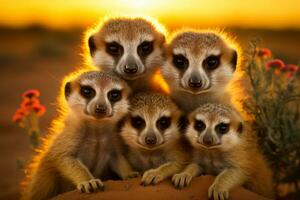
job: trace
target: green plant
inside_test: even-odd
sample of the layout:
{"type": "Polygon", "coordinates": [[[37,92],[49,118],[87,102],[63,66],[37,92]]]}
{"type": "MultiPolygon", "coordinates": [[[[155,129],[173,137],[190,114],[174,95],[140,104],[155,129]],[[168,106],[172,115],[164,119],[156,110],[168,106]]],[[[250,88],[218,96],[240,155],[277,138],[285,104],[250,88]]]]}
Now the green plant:
{"type": "Polygon", "coordinates": [[[263,151],[267,157],[274,171],[274,179],[277,186],[284,184],[293,184],[293,196],[289,195],[288,199],[299,198],[299,194],[300,168],[300,84],[300,69],[297,65],[287,64],[278,59],[273,59],[271,51],[267,49],[258,49],[255,43],[251,43],[253,51],[249,52],[249,59],[245,69],[246,75],[250,83],[250,98],[244,102],[244,109],[253,119],[253,127],[259,137],[259,141],[263,151]]]}
{"type": "MultiPolygon", "coordinates": [[[[45,108],[42,104],[41,106],[39,99],[40,93],[38,90],[28,90],[23,93],[22,97],[22,101],[20,106],[17,110],[13,116],[12,120],[16,123],[17,123],[19,127],[24,128],[27,132],[29,137],[31,148],[34,149],[38,147],[40,143],[40,136],[39,119],[45,112],[45,108]]],[[[23,168],[24,164],[22,160],[18,159],[17,161],[17,165],[19,168],[23,168]]]]}

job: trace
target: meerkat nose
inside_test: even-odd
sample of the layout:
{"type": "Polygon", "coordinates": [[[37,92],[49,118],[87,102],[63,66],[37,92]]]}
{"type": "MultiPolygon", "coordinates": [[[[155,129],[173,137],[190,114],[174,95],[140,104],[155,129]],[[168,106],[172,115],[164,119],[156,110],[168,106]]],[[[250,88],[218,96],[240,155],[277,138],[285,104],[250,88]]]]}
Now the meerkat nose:
{"type": "Polygon", "coordinates": [[[103,105],[97,104],[95,107],[95,113],[99,114],[103,114],[106,113],[106,109],[107,110],[105,105],[103,105]]]}
{"type": "Polygon", "coordinates": [[[213,137],[211,135],[207,134],[203,137],[203,142],[204,144],[209,146],[213,144],[213,137]]]}
{"type": "Polygon", "coordinates": [[[189,86],[192,88],[198,88],[202,87],[202,82],[200,78],[196,76],[192,76],[189,80],[189,86]]]}
{"type": "Polygon", "coordinates": [[[148,134],[145,138],[145,141],[147,145],[152,145],[156,144],[157,140],[156,136],[153,134],[149,135],[148,134]]]}
{"type": "Polygon", "coordinates": [[[124,72],[128,74],[135,74],[138,70],[137,66],[135,65],[125,65],[124,68],[124,72]]]}

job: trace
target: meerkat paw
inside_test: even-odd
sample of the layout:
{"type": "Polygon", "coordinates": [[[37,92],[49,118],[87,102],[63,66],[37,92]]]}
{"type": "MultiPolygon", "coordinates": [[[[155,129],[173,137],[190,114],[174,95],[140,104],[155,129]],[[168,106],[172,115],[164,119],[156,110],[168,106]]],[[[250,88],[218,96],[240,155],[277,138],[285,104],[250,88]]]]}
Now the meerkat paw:
{"type": "Polygon", "coordinates": [[[218,200],[225,200],[229,199],[229,191],[227,189],[221,188],[223,187],[217,184],[213,183],[210,187],[208,191],[208,197],[209,199],[218,200]]]}
{"type": "Polygon", "coordinates": [[[164,175],[162,174],[160,170],[155,169],[151,169],[151,170],[146,171],[143,175],[141,182],[141,185],[146,186],[151,184],[154,185],[160,182],[164,179],[164,175]]]}
{"type": "Polygon", "coordinates": [[[104,186],[103,182],[99,179],[90,179],[92,180],[82,182],[77,185],[77,188],[80,192],[85,193],[92,193],[98,191],[102,191],[104,190],[104,186]]]}
{"type": "Polygon", "coordinates": [[[126,180],[134,178],[140,177],[140,173],[136,171],[133,171],[131,172],[123,178],[125,179],[123,180],[126,180]]]}
{"type": "Polygon", "coordinates": [[[176,187],[174,188],[181,189],[189,185],[193,177],[192,175],[186,172],[181,172],[183,173],[176,174],[172,177],[172,181],[174,186],[176,187]]]}

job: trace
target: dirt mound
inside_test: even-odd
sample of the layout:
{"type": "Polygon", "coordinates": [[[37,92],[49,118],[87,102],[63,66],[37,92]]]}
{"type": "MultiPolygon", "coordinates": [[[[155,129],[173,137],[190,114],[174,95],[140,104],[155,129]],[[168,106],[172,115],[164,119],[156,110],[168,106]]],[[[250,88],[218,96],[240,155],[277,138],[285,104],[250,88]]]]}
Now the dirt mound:
{"type": "MultiPolygon", "coordinates": [[[[175,190],[170,181],[165,181],[161,183],[156,186],[150,186],[146,187],[140,186],[140,179],[134,179],[126,181],[109,181],[105,182],[105,191],[92,194],[82,194],[77,191],[73,191],[59,195],[52,200],[91,200],[95,199],[108,200],[120,200],[118,199],[127,200],[125,199],[134,200],[163,200],[167,199],[172,200],[203,200],[207,199],[207,192],[209,187],[215,178],[211,176],[203,176],[196,178],[192,181],[190,186],[184,189],[180,190],[175,190]]],[[[245,189],[241,188],[237,188],[232,190],[230,194],[230,199],[233,200],[267,200],[267,199],[245,189]]]]}

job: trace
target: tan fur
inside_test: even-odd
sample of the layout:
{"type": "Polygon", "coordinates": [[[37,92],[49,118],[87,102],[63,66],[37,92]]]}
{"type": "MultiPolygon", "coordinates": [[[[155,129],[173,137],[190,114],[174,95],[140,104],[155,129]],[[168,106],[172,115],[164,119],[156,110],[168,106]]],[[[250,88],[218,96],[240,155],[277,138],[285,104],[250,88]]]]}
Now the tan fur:
{"type": "Polygon", "coordinates": [[[165,41],[164,31],[159,28],[161,25],[152,20],[138,17],[134,18],[126,17],[117,17],[113,18],[109,18],[103,21],[93,30],[89,31],[88,37],[94,41],[95,50],[90,52],[94,65],[104,71],[112,71],[119,75],[126,80],[134,92],[145,91],[148,89],[152,89],[151,82],[154,74],[162,65],[164,61],[165,41]],[[123,49],[123,53],[118,56],[113,56],[106,52],[106,45],[112,42],[118,43],[123,49]],[[138,47],[145,41],[153,42],[153,51],[145,57],[138,54],[138,47]],[[126,74],[123,67],[127,65],[136,65],[138,70],[135,74],[126,74]]]}
{"type": "Polygon", "coordinates": [[[122,144],[116,133],[115,127],[118,120],[127,113],[128,107],[127,98],[130,92],[127,84],[111,74],[98,72],[88,72],[74,78],[70,81],[71,91],[67,98],[69,110],[54,121],[53,129],[51,133],[45,140],[39,154],[33,160],[28,169],[23,191],[22,199],[27,200],[41,200],[48,199],[60,193],[71,190],[76,188],[82,192],[88,193],[103,189],[103,184],[100,179],[105,178],[107,174],[107,170],[111,169],[117,173],[123,179],[130,177],[135,174],[125,159],[122,155],[122,144]],[[112,105],[112,116],[104,116],[96,119],[87,108],[90,102],[101,99],[101,96],[106,96],[106,92],[116,87],[122,91],[122,99],[112,105]],[[88,102],[79,93],[79,89],[82,84],[87,85],[87,83],[96,90],[97,95],[88,102]]]}
{"type": "Polygon", "coordinates": [[[175,33],[169,40],[167,46],[167,60],[165,64],[162,68],[162,73],[170,88],[172,98],[180,108],[187,113],[191,112],[201,104],[209,102],[214,102],[230,104],[230,95],[227,90],[227,85],[231,80],[235,70],[238,66],[241,55],[238,47],[226,34],[219,31],[207,30],[185,30],[175,33]],[[215,69],[210,71],[204,68],[203,63],[206,58],[211,55],[220,55],[220,65],[215,69]],[[173,63],[173,55],[182,55],[188,59],[188,68],[184,70],[177,69],[173,63]],[[202,88],[191,88],[188,83],[189,79],[197,73],[202,81],[202,88]],[[235,66],[230,62],[233,58],[234,51],[238,54],[237,66],[235,66]]]}
{"type": "Polygon", "coordinates": [[[175,104],[166,96],[154,93],[149,93],[147,94],[138,94],[131,99],[131,104],[130,113],[126,120],[121,132],[121,135],[129,147],[127,157],[133,168],[143,174],[142,181],[142,185],[156,184],[165,179],[182,170],[187,161],[185,149],[177,124],[180,116],[180,113],[175,104]],[[162,131],[157,127],[157,121],[162,117],[171,117],[171,125],[166,130],[162,131]],[[145,120],[145,127],[141,130],[135,129],[131,123],[131,117],[135,117],[139,116],[145,120]],[[151,147],[150,147],[143,141],[146,135],[154,132],[157,138],[157,144],[151,147]]]}
{"type": "Polygon", "coordinates": [[[272,173],[263,156],[258,149],[257,140],[255,136],[246,123],[244,123],[244,127],[241,133],[238,132],[240,124],[242,121],[239,115],[232,109],[226,106],[215,104],[206,104],[201,107],[192,113],[189,117],[190,124],[187,130],[186,136],[194,148],[193,153],[193,162],[181,173],[173,176],[173,181],[176,186],[183,187],[189,184],[192,178],[201,174],[211,174],[217,176],[214,182],[209,189],[209,197],[213,197],[213,199],[228,199],[230,190],[238,186],[243,186],[246,188],[266,197],[272,198],[274,194],[273,192],[272,173]],[[215,125],[229,118],[230,129],[229,132],[221,136],[220,143],[214,145],[209,147],[202,144],[200,138],[202,134],[213,134],[213,130],[215,125]],[[198,121],[197,116],[207,125],[206,129],[199,133],[193,128],[195,117],[198,121]]]}

